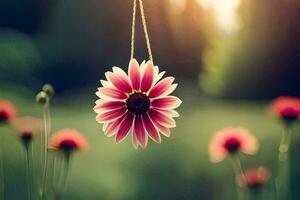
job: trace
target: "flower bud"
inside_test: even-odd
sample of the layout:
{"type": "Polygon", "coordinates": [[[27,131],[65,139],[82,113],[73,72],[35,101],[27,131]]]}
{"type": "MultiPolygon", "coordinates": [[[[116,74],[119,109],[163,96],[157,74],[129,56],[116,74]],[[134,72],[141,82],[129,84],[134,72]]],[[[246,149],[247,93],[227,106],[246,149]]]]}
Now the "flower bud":
{"type": "Polygon", "coordinates": [[[42,88],[42,90],[50,97],[48,98],[52,98],[55,92],[53,86],[49,84],[45,84],[42,88]]]}
{"type": "Polygon", "coordinates": [[[49,98],[46,92],[42,91],[40,92],[36,95],[36,99],[37,103],[42,104],[40,105],[45,105],[47,102],[48,104],[49,98]]]}

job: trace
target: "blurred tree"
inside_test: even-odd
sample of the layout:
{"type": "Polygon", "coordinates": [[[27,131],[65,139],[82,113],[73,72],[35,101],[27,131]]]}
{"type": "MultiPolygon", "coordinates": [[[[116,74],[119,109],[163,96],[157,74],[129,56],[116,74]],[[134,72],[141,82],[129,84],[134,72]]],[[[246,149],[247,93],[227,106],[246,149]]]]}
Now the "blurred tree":
{"type": "MultiPolygon", "coordinates": [[[[112,66],[117,65],[126,69],[129,61],[130,51],[130,39],[132,11],[132,0],[117,1],[105,0],[79,0],[75,2],[71,0],[60,1],[56,0],[50,1],[24,0],[5,0],[0,2],[0,29],[8,29],[17,30],[26,37],[31,39],[32,44],[41,58],[41,64],[32,63],[22,67],[31,72],[26,75],[28,82],[33,82],[39,85],[46,81],[55,85],[59,93],[73,88],[95,86],[104,75],[104,71],[110,70],[112,66]],[[67,78],[62,77],[72,70],[72,75],[67,78]],[[35,68],[34,74],[29,68],[35,68]]],[[[160,66],[162,70],[167,70],[169,74],[196,79],[197,73],[201,64],[201,60],[199,56],[202,52],[204,41],[201,27],[202,21],[202,12],[195,0],[189,0],[181,14],[174,16],[174,2],[167,0],[144,1],[155,63],[160,66]]],[[[141,62],[148,57],[140,17],[137,17],[136,52],[135,57],[141,62]]],[[[19,69],[5,66],[10,69],[10,73],[15,74],[19,69]]],[[[14,80],[18,82],[19,76],[15,76],[14,80]]],[[[18,45],[16,51],[22,51],[18,45]]],[[[8,81],[4,77],[3,81],[8,81]]],[[[3,61],[2,66],[6,65],[3,61]]]]}
{"type": "Polygon", "coordinates": [[[6,83],[13,84],[24,84],[30,85],[36,77],[31,77],[33,72],[35,68],[39,66],[41,61],[40,55],[36,46],[32,38],[20,32],[11,30],[0,31],[0,83],[2,84],[6,83]]]}
{"type": "Polygon", "coordinates": [[[300,20],[300,2],[296,0],[272,1],[274,0],[244,0],[241,5],[240,12],[243,23],[241,29],[227,36],[214,35],[211,38],[212,48],[206,51],[204,57],[206,68],[206,73],[201,76],[201,80],[202,86],[207,93],[220,96],[239,98],[266,98],[284,94],[295,95],[300,95],[300,90],[299,86],[300,82],[299,75],[300,77],[300,58],[299,56],[300,48],[299,44],[300,40],[300,28],[299,24],[300,20]]]}
{"type": "Polygon", "coordinates": [[[171,29],[170,35],[172,36],[174,41],[173,40],[168,43],[162,45],[170,48],[170,43],[176,45],[167,51],[172,54],[166,58],[172,58],[174,63],[174,70],[180,72],[179,74],[184,75],[188,77],[196,78],[196,75],[201,71],[202,65],[202,61],[201,57],[203,50],[207,45],[207,39],[205,34],[206,30],[205,31],[207,21],[206,20],[204,10],[200,6],[197,0],[166,0],[165,9],[167,12],[168,19],[168,23],[159,27],[163,27],[169,25],[171,29]]]}
{"type": "Polygon", "coordinates": [[[44,8],[44,7],[48,2],[45,0],[1,0],[0,3],[0,27],[3,28],[9,28],[16,29],[23,32],[29,33],[33,33],[39,29],[40,24],[43,19],[41,16],[46,13],[44,8]],[[45,12],[40,12],[43,11],[45,12]]]}
{"type": "MultiPolygon", "coordinates": [[[[47,76],[47,80],[63,90],[69,89],[68,85],[74,87],[78,87],[82,86],[81,81],[77,82],[75,79],[69,79],[70,83],[60,84],[54,75],[67,71],[72,67],[68,64],[68,69],[64,69],[63,63],[73,63],[77,68],[71,72],[74,77],[79,77],[84,80],[86,86],[98,84],[98,80],[104,76],[103,72],[111,69],[112,66],[117,65],[126,69],[129,61],[130,51],[130,39],[132,11],[132,0],[118,1],[105,0],[75,1],[68,0],[57,2],[53,13],[44,24],[37,37],[44,63],[38,73],[43,80],[47,76]]],[[[176,19],[181,25],[179,29],[175,30],[170,21],[174,21],[173,17],[170,13],[170,1],[153,0],[144,2],[154,56],[155,63],[171,74],[195,78],[201,64],[199,57],[202,48],[201,43],[201,30],[193,24],[201,15],[196,15],[200,10],[193,0],[181,17],[176,19]],[[180,35],[175,36],[175,31],[179,31],[180,35]],[[197,39],[196,42],[192,39],[197,39]]],[[[135,57],[141,62],[148,57],[140,17],[137,17],[136,50],[135,57]]]]}

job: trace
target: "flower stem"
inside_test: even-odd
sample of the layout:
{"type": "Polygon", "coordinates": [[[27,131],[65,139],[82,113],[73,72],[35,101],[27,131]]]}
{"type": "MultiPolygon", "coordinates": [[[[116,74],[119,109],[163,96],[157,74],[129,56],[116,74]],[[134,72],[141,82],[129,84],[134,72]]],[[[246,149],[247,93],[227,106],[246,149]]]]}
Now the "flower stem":
{"type": "Polygon", "coordinates": [[[264,199],[264,195],[263,191],[251,191],[250,195],[250,199],[257,200],[263,200],[264,199]]]}
{"type": "MultiPolygon", "coordinates": [[[[29,157],[30,163],[30,167],[31,171],[30,172],[31,182],[32,188],[34,188],[36,187],[36,174],[32,172],[35,172],[36,168],[35,169],[36,164],[35,166],[34,153],[34,147],[33,142],[31,145],[29,157]]],[[[30,191],[34,192],[32,193],[32,196],[36,195],[34,194],[33,194],[35,191],[34,189],[30,191]]]]}
{"type": "Polygon", "coordinates": [[[233,170],[234,170],[236,183],[237,195],[239,200],[248,200],[248,199],[244,185],[245,184],[239,185],[238,182],[238,177],[241,177],[242,181],[242,183],[245,183],[245,176],[243,171],[242,168],[239,156],[237,155],[239,154],[231,154],[231,158],[233,170]]]}
{"type": "Polygon", "coordinates": [[[43,131],[41,131],[40,138],[40,154],[41,152],[40,157],[40,172],[39,187],[40,187],[39,190],[39,199],[42,200],[43,198],[42,194],[43,192],[43,182],[44,166],[44,162],[45,164],[44,157],[44,135],[43,131]]]}
{"type": "Polygon", "coordinates": [[[64,170],[63,174],[64,176],[62,186],[63,190],[63,194],[65,193],[68,181],[69,173],[69,165],[70,161],[71,160],[68,159],[64,160],[64,170]]]}
{"type": "Polygon", "coordinates": [[[278,169],[278,174],[276,187],[277,189],[278,199],[283,199],[287,200],[290,198],[289,189],[289,167],[290,169],[289,162],[289,149],[291,141],[291,136],[292,132],[290,126],[286,126],[283,131],[279,148],[279,155],[278,160],[279,158],[278,169]]]}
{"type": "Polygon", "coordinates": [[[63,197],[65,193],[68,181],[69,174],[70,162],[70,156],[69,151],[68,153],[64,153],[63,158],[60,163],[61,163],[59,170],[60,171],[58,179],[58,186],[56,194],[56,199],[63,199],[63,197]],[[62,189],[60,190],[60,192],[58,188],[62,189]]]}
{"type": "Polygon", "coordinates": [[[55,166],[55,170],[53,176],[53,182],[54,194],[57,198],[59,196],[60,180],[62,176],[62,174],[63,160],[61,159],[61,155],[59,154],[60,155],[56,155],[55,163],[54,164],[55,166]]]}
{"type": "Polygon", "coordinates": [[[45,199],[46,183],[48,167],[48,138],[50,130],[50,126],[49,125],[50,119],[47,118],[50,118],[49,106],[49,102],[47,102],[44,106],[43,113],[44,129],[43,140],[44,138],[43,148],[44,146],[43,152],[44,152],[43,156],[44,158],[43,169],[42,182],[41,195],[41,199],[45,199]]]}
{"type": "Polygon", "coordinates": [[[31,200],[31,190],[32,192],[31,186],[30,173],[31,175],[30,170],[30,157],[29,146],[26,146],[25,153],[26,170],[27,182],[27,190],[28,200],[31,200]]]}
{"type": "Polygon", "coordinates": [[[0,148],[0,154],[1,170],[1,191],[2,195],[1,195],[3,200],[6,199],[5,188],[5,176],[4,161],[4,156],[3,141],[2,144],[0,148]]]}

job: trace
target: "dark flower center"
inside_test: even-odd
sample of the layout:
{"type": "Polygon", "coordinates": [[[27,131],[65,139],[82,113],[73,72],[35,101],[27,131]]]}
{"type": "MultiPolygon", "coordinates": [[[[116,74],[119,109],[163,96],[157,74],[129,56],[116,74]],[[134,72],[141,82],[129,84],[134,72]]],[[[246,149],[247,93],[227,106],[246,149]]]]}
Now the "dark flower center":
{"type": "Polygon", "coordinates": [[[6,112],[2,110],[0,110],[0,123],[3,122],[7,121],[9,117],[7,112],[6,112]]]}
{"type": "Polygon", "coordinates": [[[238,151],[240,147],[240,142],[237,138],[231,137],[233,138],[230,138],[225,142],[224,146],[230,153],[234,153],[238,151]]]}
{"type": "Polygon", "coordinates": [[[63,140],[60,144],[60,149],[65,150],[63,151],[70,152],[72,150],[77,148],[77,144],[73,141],[75,140],[63,140]]]}
{"type": "Polygon", "coordinates": [[[248,187],[253,190],[255,190],[255,191],[260,189],[264,184],[263,182],[259,181],[252,181],[254,182],[247,183],[248,187]]]}
{"type": "Polygon", "coordinates": [[[30,131],[25,131],[21,134],[21,138],[24,144],[27,145],[29,144],[32,139],[33,135],[34,134],[30,131]]]}
{"type": "Polygon", "coordinates": [[[128,110],[136,115],[139,115],[145,113],[149,110],[150,106],[150,100],[146,95],[142,93],[137,92],[132,94],[131,94],[129,98],[126,101],[128,110]]]}
{"type": "Polygon", "coordinates": [[[30,131],[24,131],[21,136],[23,140],[31,140],[33,135],[34,134],[30,131]]]}
{"type": "Polygon", "coordinates": [[[281,111],[281,117],[286,120],[291,121],[296,120],[299,116],[300,115],[299,111],[293,108],[289,107],[281,111]]]}

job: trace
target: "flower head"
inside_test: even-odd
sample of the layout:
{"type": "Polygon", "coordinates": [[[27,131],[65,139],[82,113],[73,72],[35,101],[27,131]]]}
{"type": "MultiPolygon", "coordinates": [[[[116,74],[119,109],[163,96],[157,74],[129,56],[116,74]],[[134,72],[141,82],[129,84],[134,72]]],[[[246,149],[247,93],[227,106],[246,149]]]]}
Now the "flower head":
{"type": "Polygon", "coordinates": [[[69,153],[75,151],[83,151],[87,149],[88,147],[88,143],[86,139],[83,134],[76,130],[68,129],[63,129],[53,134],[53,136],[49,139],[48,144],[48,148],[52,150],[58,151],[62,151],[66,153],[69,153]]]}
{"type": "Polygon", "coordinates": [[[35,135],[41,131],[43,125],[42,120],[34,117],[28,116],[24,116],[26,117],[20,117],[12,119],[11,122],[12,127],[16,130],[19,135],[19,136],[24,144],[27,145],[31,142],[35,135]]]}
{"type": "Polygon", "coordinates": [[[238,181],[240,185],[247,185],[250,189],[257,190],[259,189],[266,184],[270,177],[270,171],[263,167],[259,167],[257,168],[251,168],[247,169],[244,173],[244,178],[240,176],[238,177],[237,178],[238,181]]]}
{"type": "Polygon", "coordinates": [[[281,96],[274,100],[271,107],[272,107],[272,111],[274,115],[282,119],[286,122],[292,122],[296,120],[300,117],[300,99],[296,97],[286,96],[281,96]]]}
{"type": "Polygon", "coordinates": [[[17,112],[15,106],[10,102],[5,100],[1,100],[3,101],[0,101],[0,123],[7,122],[14,118],[15,117],[17,112]]]}
{"type": "Polygon", "coordinates": [[[218,162],[223,160],[229,154],[233,154],[238,152],[242,152],[246,154],[253,154],[256,152],[257,148],[257,142],[255,137],[247,130],[246,129],[237,127],[238,128],[225,128],[219,131],[214,134],[212,140],[210,141],[209,148],[210,157],[212,162],[218,162]]]}
{"type": "Polygon", "coordinates": [[[153,65],[152,61],[144,62],[140,65],[134,58],[129,63],[128,75],[121,69],[117,67],[113,67],[113,72],[106,72],[107,81],[101,81],[103,87],[99,88],[96,94],[100,99],[96,103],[94,109],[97,114],[96,120],[100,123],[104,123],[103,130],[108,137],[115,136],[117,142],[123,141],[132,129],[132,144],[136,149],[139,145],[143,148],[147,147],[148,136],[157,143],[161,143],[161,138],[160,133],[167,137],[170,137],[170,129],[176,126],[175,122],[173,118],[180,116],[174,109],[180,106],[181,100],[174,96],[169,96],[176,88],[178,84],[173,84],[174,77],[167,77],[161,80],[165,72],[159,73],[158,67],[153,65]]]}

